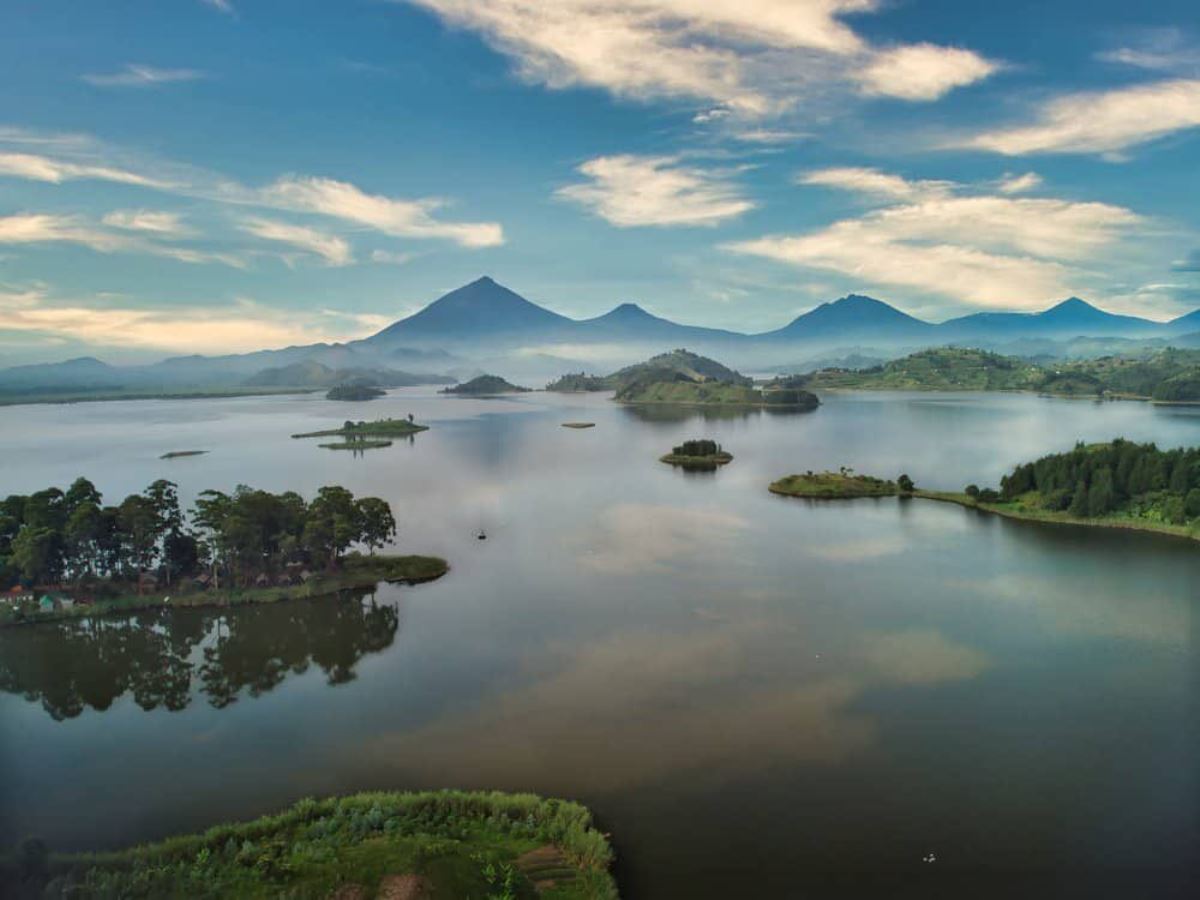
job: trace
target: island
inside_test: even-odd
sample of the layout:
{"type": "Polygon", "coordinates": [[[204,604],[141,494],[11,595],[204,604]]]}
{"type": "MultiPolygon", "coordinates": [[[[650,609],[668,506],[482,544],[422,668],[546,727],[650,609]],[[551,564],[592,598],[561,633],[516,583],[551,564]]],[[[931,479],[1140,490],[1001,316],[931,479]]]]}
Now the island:
{"type": "Polygon", "coordinates": [[[52,487],[27,496],[11,495],[0,502],[0,627],[158,607],[235,605],[334,595],[343,590],[374,588],[380,581],[415,584],[440,578],[449,570],[445,560],[435,557],[376,553],[396,539],[396,524],[389,503],[376,497],[357,498],[343,486],[324,486],[310,502],[294,492],[272,493],[240,485],[232,494],[211,490],[202,492],[189,514],[180,507],[176,484],[161,478],[116,506],[103,505],[102,496],[90,482],[80,477],[65,491],[52,487]]]}
{"type": "Polygon", "coordinates": [[[675,446],[671,452],[661,457],[660,461],[689,470],[698,471],[711,471],[734,460],[732,454],[725,451],[717,442],[707,439],[685,441],[680,445],[675,446]]]}
{"type": "Polygon", "coordinates": [[[1065,361],[1039,362],[972,348],[942,347],[924,350],[881,364],[859,369],[831,368],[773,379],[766,387],[814,389],[945,391],[1026,391],[1053,396],[1144,400],[1172,404],[1200,402],[1200,351],[1170,348],[1149,352],[1065,361]]]}
{"type": "Polygon", "coordinates": [[[53,854],[36,838],[27,839],[0,872],[0,892],[23,896],[118,897],[303,897],[365,900],[369,897],[424,900],[435,897],[531,898],[543,894],[564,900],[615,900],[618,890],[609,870],[614,857],[608,838],[594,827],[590,811],[581,804],[529,794],[447,790],[405,793],[378,792],[300,801],[282,812],[246,822],[219,824],[201,833],[174,836],[160,842],[100,853],[53,854]]]}
{"type": "Polygon", "coordinates": [[[562,427],[574,429],[586,429],[596,427],[594,422],[573,421],[571,422],[566,422],[562,423],[562,427]]]}
{"type": "Polygon", "coordinates": [[[546,390],[550,392],[583,392],[618,391],[634,382],[643,381],[669,380],[681,374],[691,381],[704,381],[725,382],[749,387],[753,387],[753,380],[716,361],[684,349],[677,349],[653,357],[643,362],[628,366],[607,376],[600,376],[586,373],[568,374],[547,385],[546,390]]]}
{"type": "Polygon", "coordinates": [[[954,503],[975,510],[1012,519],[1057,524],[1138,530],[1200,540],[1200,448],[1161,450],[1154,444],[1140,444],[1118,438],[1106,443],[1076,445],[1071,451],[1049,455],[1017,466],[1001,480],[999,489],[968,485],[961,491],[919,490],[905,474],[893,482],[856,474],[849,470],[789,476],[772,483],[768,489],[777,494],[815,499],[899,496],[954,503]]]}
{"type": "Polygon", "coordinates": [[[490,396],[511,393],[521,393],[530,392],[530,388],[515,385],[498,376],[484,374],[460,384],[444,388],[440,393],[453,395],[490,396]]]}
{"type": "Polygon", "coordinates": [[[371,422],[346,420],[341,427],[290,435],[294,439],[337,437],[343,438],[340,442],[319,444],[321,448],[346,450],[362,450],[383,448],[391,445],[394,438],[409,438],[418,433],[428,430],[428,426],[416,424],[411,415],[406,419],[382,419],[371,422]]]}
{"type": "Polygon", "coordinates": [[[373,384],[345,384],[335,386],[326,393],[325,398],[331,400],[356,402],[372,400],[387,395],[385,390],[373,384]]]}
{"type": "Polygon", "coordinates": [[[181,450],[179,451],[170,451],[161,455],[159,458],[164,460],[202,455],[206,454],[210,451],[204,450],[181,450]]]}

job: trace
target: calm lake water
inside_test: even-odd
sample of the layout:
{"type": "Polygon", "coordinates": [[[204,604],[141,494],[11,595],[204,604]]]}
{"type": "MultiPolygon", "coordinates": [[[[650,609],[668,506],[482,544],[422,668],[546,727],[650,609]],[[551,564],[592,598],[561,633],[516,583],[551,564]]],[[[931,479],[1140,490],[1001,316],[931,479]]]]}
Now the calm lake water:
{"type": "Polygon", "coordinates": [[[567,796],[588,803],[615,839],[622,892],[630,897],[1055,896],[1171,896],[1186,891],[1200,845],[1198,545],[1147,535],[1017,524],[948,505],[892,499],[820,504],[770,496],[765,486],[785,473],[842,466],[940,489],[994,483],[1013,464],[1084,441],[1124,436],[1168,446],[1200,444],[1200,412],[1130,403],[1097,404],[1005,395],[830,395],[815,414],[714,417],[623,408],[600,396],[527,395],[498,401],[447,398],[418,388],[354,406],[306,396],[0,408],[0,493],[27,492],[87,475],[112,501],[167,476],[189,502],[199,490],[245,485],[306,493],[333,482],[392,502],[402,551],[445,555],[454,569],[437,584],[221,613],[197,610],[0,631],[0,846],[37,833],[59,850],[109,847],[272,811],[303,796],[375,788],[491,787],[567,796]],[[345,420],[411,413],[431,431],[357,458],[287,436],[345,420]],[[685,474],[656,461],[674,442],[713,436],[737,457],[716,474],[685,474]],[[160,460],[162,452],[210,448],[206,456],[160,460]],[[587,431],[559,427],[578,418],[598,423],[587,431]]]}

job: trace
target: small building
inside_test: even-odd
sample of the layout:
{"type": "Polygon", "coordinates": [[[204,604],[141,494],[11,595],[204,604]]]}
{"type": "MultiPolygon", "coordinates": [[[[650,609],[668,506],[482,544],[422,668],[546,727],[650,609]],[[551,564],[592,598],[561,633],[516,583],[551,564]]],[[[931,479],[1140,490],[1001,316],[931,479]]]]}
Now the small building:
{"type": "Polygon", "coordinates": [[[39,611],[45,613],[53,612],[57,607],[57,603],[55,598],[48,594],[44,594],[38,602],[39,611]]]}
{"type": "Polygon", "coordinates": [[[58,601],[61,609],[64,610],[71,610],[75,605],[75,601],[68,597],[60,597],[58,601]]]}
{"type": "Polygon", "coordinates": [[[35,594],[32,589],[16,585],[6,592],[4,596],[5,601],[12,604],[18,604],[27,602],[31,602],[35,600],[35,594]]]}

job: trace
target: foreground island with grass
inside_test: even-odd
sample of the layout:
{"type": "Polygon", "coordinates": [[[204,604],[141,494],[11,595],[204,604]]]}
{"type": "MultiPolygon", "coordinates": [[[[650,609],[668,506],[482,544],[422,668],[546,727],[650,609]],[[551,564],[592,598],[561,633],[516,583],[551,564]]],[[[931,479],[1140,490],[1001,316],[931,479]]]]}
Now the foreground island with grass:
{"type": "Polygon", "coordinates": [[[1120,438],[1106,443],[1090,444],[1079,443],[1071,450],[1019,465],[1001,479],[1000,490],[969,485],[961,492],[920,489],[904,474],[894,482],[855,473],[846,467],[836,473],[827,472],[788,476],[771,484],[768,489],[777,494],[814,499],[852,499],[858,497],[906,496],[951,503],[1012,519],[1046,523],[1137,530],[1200,540],[1200,448],[1161,450],[1154,444],[1138,444],[1120,438]]]}
{"type": "Polygon", "coordinates": [[[389,503],[377,497],[358,498],[341,486],[325,486],[310,502],[294,492],[276,494],[241,486],[231,493],[202,491],[190,515],[183,513],[174,483],[159,479],[140,494],[129,495],[117,506],[102,506],[102,496],[89,481],[80,477],[65,492],[54,487],[28,495],[11,495],[0,502],[0,625],[15,625],[165,606],[224,606],[333,595],[344,590],[370,590],[380,582],[415,583],[437,579],[448,571],[447,561],[431,556],[375,554],[396,538],[396,525],[389,503]]]}
{"type": "Polygon", "coordinates": [[[0,886],[6,896],[101,898],[124,897],[260,898],[280,896],[353,900],[380,897],[432,900],[436,898],[547,898],[551,900],[615,900],[618,891],[609,870],[614,855],[606,837],[594,827],[590,812],[580,804],[533,795],[492,792],[439,791],[412,793],[380,792],[317,800],[306,799],[278,814],[116,852],[64,855],[51,854],[39,841],[26,841],[5,865],[0,886]]]}

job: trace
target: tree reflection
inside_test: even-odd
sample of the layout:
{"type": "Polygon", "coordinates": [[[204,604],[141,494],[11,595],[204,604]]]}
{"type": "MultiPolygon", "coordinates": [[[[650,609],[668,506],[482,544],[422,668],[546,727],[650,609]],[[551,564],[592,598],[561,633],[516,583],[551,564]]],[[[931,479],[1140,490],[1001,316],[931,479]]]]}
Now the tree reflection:
{"type": "Polygon", "coordinates": [[[303,674],[314,664],[325,674],[328,685],[339,685],[353,680],[359,659],[390,647],[399,628],[399,611],[396,605],[376,602],[373,594],[345,593],[337,597],[229,609],[157,610],[119,618],[79,619],[0,631],[0,689],[39,703],[57,721],[79,716],[86,707],[102,712],[127,693],[141,709],[184,710],[198,694],[216,708],[224,708],[244,694],[255,698],[281,684],[291,674],[303,674]]]}

